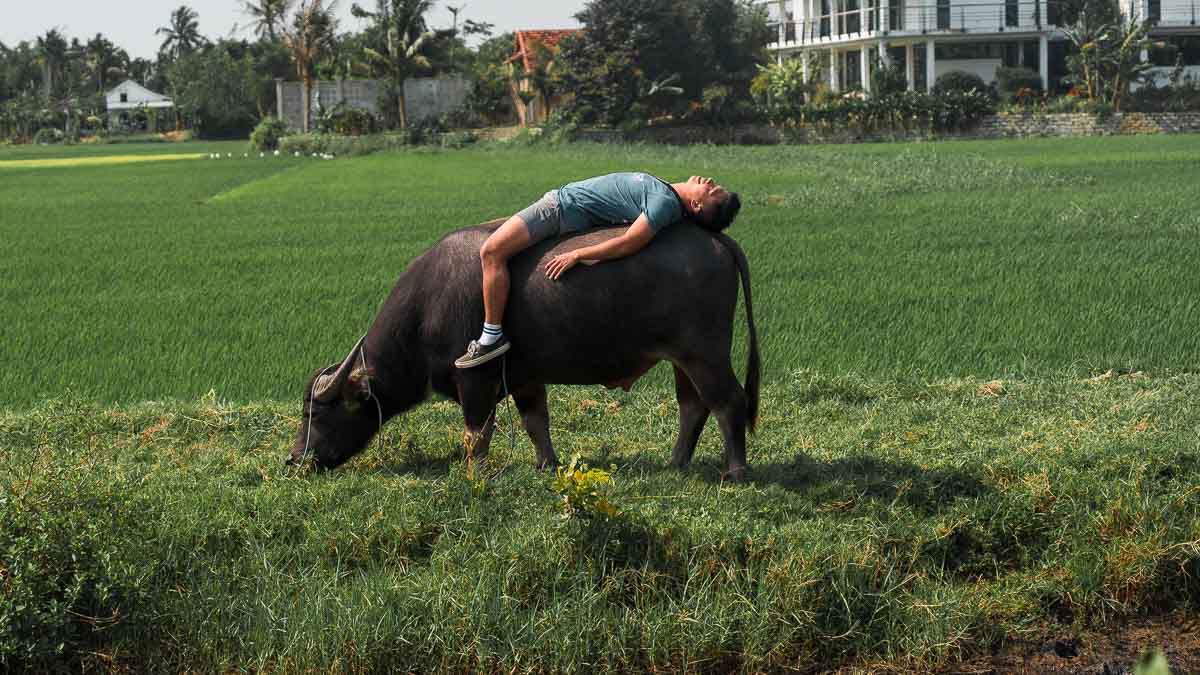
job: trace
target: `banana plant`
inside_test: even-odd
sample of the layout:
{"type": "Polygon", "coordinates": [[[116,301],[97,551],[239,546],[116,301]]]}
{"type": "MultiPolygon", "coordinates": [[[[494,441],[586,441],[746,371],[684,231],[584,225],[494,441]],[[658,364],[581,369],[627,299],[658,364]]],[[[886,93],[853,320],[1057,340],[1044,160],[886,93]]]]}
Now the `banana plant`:
{"type": "Polygon", "coordinates": [[[403,81],[421,68],[429,67],[430,61],[421,52],[424,47],[439,36],[439,32],[428,29],[423,16],[434,4],[432,0],[378,0],[376,11],[368,11],[356,4],[352,5],[352,13],[355,17],[375,20],[383,31],[385,39],[382,51],[366,46],[364,52],[368,66],[391,82],[397,93],[401,128],[407,127],[403,81]]]}

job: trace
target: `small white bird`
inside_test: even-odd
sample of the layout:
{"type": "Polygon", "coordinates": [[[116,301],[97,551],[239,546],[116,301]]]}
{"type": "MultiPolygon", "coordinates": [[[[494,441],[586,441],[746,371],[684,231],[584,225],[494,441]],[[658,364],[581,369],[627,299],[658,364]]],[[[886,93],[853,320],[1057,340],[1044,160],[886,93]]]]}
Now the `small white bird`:
{"type": "Polygon", "coordinates": [[[273,152],[274,156],[278,156],[280,155],[280,151],[278,149],[273,152]]]}

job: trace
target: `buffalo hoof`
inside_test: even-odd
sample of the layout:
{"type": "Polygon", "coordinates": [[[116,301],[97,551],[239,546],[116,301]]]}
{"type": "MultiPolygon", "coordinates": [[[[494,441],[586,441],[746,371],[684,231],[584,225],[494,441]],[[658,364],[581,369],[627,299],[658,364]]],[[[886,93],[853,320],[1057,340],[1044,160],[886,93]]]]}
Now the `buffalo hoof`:
{"type": "Polygon", "coordinates": [[[561,465],[556,458],[551,460],[541,461],[537,462],[537,469],[541,471],[556,471],[561,465]]]}
{"type": "Polygon", "coordinates": [[[725,482],[738,483],[742,483],[746,481],[748,477],[748,469],[745,465],[728,469],[722,474],[722,480],[725,482]]]}

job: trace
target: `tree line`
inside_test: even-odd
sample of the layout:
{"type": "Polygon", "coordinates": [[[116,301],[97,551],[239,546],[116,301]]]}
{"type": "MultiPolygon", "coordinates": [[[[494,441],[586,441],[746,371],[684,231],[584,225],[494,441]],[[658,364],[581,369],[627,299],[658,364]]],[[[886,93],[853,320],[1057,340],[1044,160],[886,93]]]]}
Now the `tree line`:
{"type": "MultiPolygon", "coordinates": [[[[368,4],[352,3],[351,14],[364,21],[361,30],[342,30],[335,12],[339,0],[240,0],[240,9],[252,37],[202,35],[196,10],[184,4],[173,10],[155,33],[162,41],[154,59],[133,57],[101,33],[82,41],[54,29],[12,46],[0,45],[0,138],[27,138],[48,125],[70,133],[90,124],[103,126],[105,91],[126,78],[174,99],[181,124],[208,136],[241,135],[275,110],[275,79],[300,80],[310,88],[317,79],[372,78],[384,83],[377,107],[379,127],[406,127],[402,84],[408,77],[456,75],[469,79],[473,86],[462,116],[475,124],[498,123],[512,119],[512,97],[526,89],[556,103],[557,114],[582,123],[614,125],[638,122],[653,117],[731,119],[750,107],[749,85],[772,37],[764,10],[751,0],[591,0],[577,16],[583,29],[552,50],[540,45],[530,73],[510,59],[516,48],[513,33],[494,35],[494,25],[459,16],[464,8],[448,6],[455,20],[450,28],[433,28],[427,18],[436,0],[377,0],[368,4]]],[[[305,125],[314,113],[305,102],[305,125]]]]}

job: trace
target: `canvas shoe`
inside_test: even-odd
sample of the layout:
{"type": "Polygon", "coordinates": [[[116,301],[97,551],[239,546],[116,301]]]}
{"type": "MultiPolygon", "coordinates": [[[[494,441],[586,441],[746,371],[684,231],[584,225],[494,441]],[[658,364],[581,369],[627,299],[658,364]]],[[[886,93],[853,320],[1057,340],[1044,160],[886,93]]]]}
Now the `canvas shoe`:
{"type": "Polygon", "coordinates": [[[503,354],[509,350],[511,344],[506,336],[502,336],[496,343],[487,346],[480,344],[477,340],[473,340],[469,343],[466,353],[455,361],[456,367],[463,369],[470,368],[487,362],[503,354]]]}

